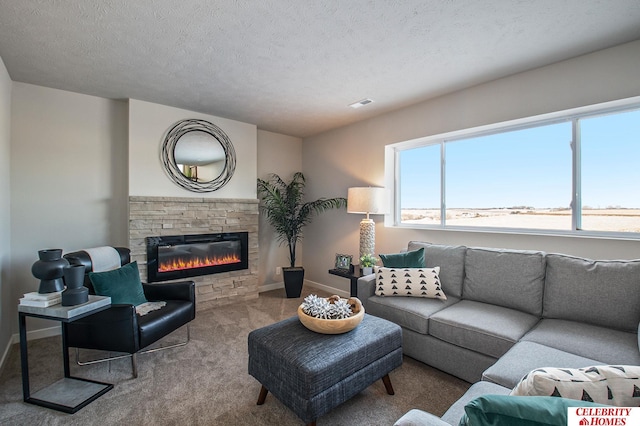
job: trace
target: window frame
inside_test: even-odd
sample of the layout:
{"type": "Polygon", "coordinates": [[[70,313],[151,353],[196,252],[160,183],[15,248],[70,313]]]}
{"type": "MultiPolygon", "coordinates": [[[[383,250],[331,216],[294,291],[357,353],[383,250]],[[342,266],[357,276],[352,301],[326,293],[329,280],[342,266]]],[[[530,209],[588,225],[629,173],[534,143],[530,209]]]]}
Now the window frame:
{"type": "Polygon", "coordinates": [[[581,137],[578,121],[582,119],[640,109],[640,96],[629,98],[518,119],[460,130],[428,136],[391,144],[385,146],[385,185],[390,191],[390,213],[386,214],[384,223],[386,227],[409,229],[517,234],[590,237],[613,239],[640,240],[640,232],[622,232],[581,230],[582,211],[576,206],[581,206],[581,162],[580,153],[581,137]],[[572,134],[571,146],[572,170],[571,229],[563,230],[475,226],[446,225],[446,195],[445,191],[446,159],[445,154],[447,142],[530,128],[545,125],[557,124],[562,122],[571,122],[572,134]],[[440,224],[409,224],[401,222],[400,189],[400,152],[428,145],[440,144],[440,224]]]}

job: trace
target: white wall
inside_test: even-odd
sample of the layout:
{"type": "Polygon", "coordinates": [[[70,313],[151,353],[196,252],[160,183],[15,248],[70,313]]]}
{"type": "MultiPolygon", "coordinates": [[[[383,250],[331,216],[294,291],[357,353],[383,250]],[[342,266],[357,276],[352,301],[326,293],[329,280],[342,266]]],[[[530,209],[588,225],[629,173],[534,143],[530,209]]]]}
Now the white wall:
{"type": "MultiPolygon", "coordinates": [[[[345,196],[349,186],[384,186],[384,145],[441,133],[640,95],[640,40],[474,87],[307,139],[303,140],[303,169],[309,181],[310,197],[331,196],[345,196]]],[[[398,252],[410,239],[449,244],[545,250],[595,258],[640,258],[640,242],[625,240],[446,231],[404,230],[383,227],[383,216],[372,216],[376,224],[376,253],[398,252]]],[[[336,253],[356,254],[358,250],[358,224],[362,217],[341,211],[321,215],[308,229],[305,239],[305,256],[303,261],[308,279],[344,290],[348,290],[348,280],[327,275],[327,269],[331,267],[336,253]]]]}
{"type": "MultiPolygon", "coordinates": [[[[270,173],[274,173],[285,179],[290,178],[295,172],[302,171],[302,142],[300,138],[259,130],[258,135],[258,162],[257,173],[259,178],[267,179],[270,173]]],[[[276,267],[289,266],[288,253],[287,247],[280,245],[276,239],[272,228],[262,215],[260,215],[259,234],[260,258],[258,276],[258,285],[264,289],[266,285],[277,283],[282,284],[282,275],[276,275],[275,271],[276,267]]],[[[302,243],[297,248],[297,258],[302,259],[302,243]]]]}
{"type": "Polygon", "coordinates": [[[12,82],[1,57],[0,60],[0,366],[3,365],[11,337],[11,317],[14,313],[14,301],[11,297],[11,289],[9,271],[11,247],[10,240],[11,229],[10,224],[10,129],[11,107],[11,96],[12,82]]]}
{"type": "MultiPolygon", "coordinates": [[[[24,292],[37,291],[39,283],[30,272],[31,265],[38,259],[37,251],[46,248],[62,248],[65,252],[102,245],[126,245],[128,241],[127,180],[127,103],[21,83],[14,82],[11,109],[11,152],[10,159],[11,197],[11,241],[12,331],[17,332],[17,302],[24,292]]],[[[45,326],[40,322],[28,328],[35,329],[45,326]]]]}
{"type": "Polygon", "coordinates": [[[129,196],[147,196],[256,199],[256,181],[257,153],[256,149],[257,129],[254,125],[162,105],[145,102],[131,99],[129,103],[129,196]],[[220,127],[229,137],[236,152],[236,167],[234,175],[225,186],[216,191],[204,193],[196,193],[183,188],[172,181],[165,172],[161,162],[161,146],[169,129],[182,119],[201,119],[206,120],[220,127]]]}

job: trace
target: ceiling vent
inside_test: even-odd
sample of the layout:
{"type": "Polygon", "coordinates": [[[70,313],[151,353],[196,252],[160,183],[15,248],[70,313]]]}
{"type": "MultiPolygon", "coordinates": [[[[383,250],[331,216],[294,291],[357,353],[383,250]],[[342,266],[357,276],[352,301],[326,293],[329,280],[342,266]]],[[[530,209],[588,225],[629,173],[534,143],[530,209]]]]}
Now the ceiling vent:
{"type": "Polygon", "coordinates": [[[350,103],[349,107],[356,109],[371,103],[374,101],[368,98],[366,98],[351,104],[350,103]]]}

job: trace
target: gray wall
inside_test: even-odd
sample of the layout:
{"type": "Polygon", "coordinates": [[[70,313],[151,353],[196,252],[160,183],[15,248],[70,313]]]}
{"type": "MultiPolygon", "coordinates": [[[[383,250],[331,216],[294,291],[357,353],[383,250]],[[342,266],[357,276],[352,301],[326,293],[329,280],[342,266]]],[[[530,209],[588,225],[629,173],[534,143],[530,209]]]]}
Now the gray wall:
{"type": "MultiPolygon", "coordinates": [[[[310,183],[310,196],[346,196],[349,186],[384,186],[384,145],[436,134],[640,95],[640,40],[477,86],[307,139],[303,140],[303,169],[310,183]]],[[[376,224],[376,253],[398,252],[410,239],[449,244],[545,250],[595,258],[640,258],[640,241],[570,237],[449,231],[410,230],[384,227],[383,216],[372,216],[376,224]]],[[[363,216],[341,212],[334,212],[320,217],[308,228],[306,235],[304,263],[307,279],[343,290],[348,290],[348,280],[328,275],[327,270],[333,263],[336,253],[358,254],[358,225],[363,216]]]]}
{"type": "Polygon", "coordinates": [[[11,297],[11,289],[9,273],[10,257],[10,236],[11,232],[10,223],[10,129],[11,107],[11,90],[12,84],[8,73],[0,57],[0,325],[0,367],[3,363],[11,336],[10,324],[15,304],[11,297]]]}
{"type": "MultiPolygon", "coordinates": [[[[258,178],[266,179],[270,173],[275,173],[287,180],[294,172],[302,171],[302,142],[300,138],[287,136],[270,132],[258,130],[258,159],[257,174],[258,178]]],[[[276,267],[289,266],[288,253],[286,246],[281,246],[276,239],[272,228],[261,215],[259,226],[260,265],[259,266],[258,285],[264,289],[275,287],[271,284],[277,283],[276,287],[282,287],[282,275],[276,275],[276,267]]],[[[297,249],[297,258],[302,260],[302,244],[297,249]]]]}
{"type": "MultiPolygon", "coordinates": [[[[108,244],[126,245],[128,240],[127,179],[127,103],[21,83],[14,82],[11,109],[11,259],[10,263],[12,295],[10,303],[12,332],[17,333],[17,300],[26,292],[37,291],[39,282],[31,275],[30,268],[37,258],[37,251],[46,248],[61,248],[67,251],[108,244]]],[[[29,318],[28,327],[29,331],[52,327],[51,333],[58,332],[58,323],[39,321],[29,318]]]]}

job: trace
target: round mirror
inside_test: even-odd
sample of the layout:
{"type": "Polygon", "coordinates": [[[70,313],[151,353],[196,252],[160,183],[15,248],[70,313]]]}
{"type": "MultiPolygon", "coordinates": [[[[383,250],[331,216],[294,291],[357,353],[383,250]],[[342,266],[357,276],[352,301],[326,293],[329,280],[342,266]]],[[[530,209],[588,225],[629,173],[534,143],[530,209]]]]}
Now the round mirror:
{"type": "Polygon", "coordinates": [[[218,127],[211,123],[204,120],[189,119],[180,121],[169,130],[162,146],[162,160],[165,170],[173,181],[184,188],[196,192],[209,192],[217,190],[226,184],[231,178],[235,170],[235,151],[227,135],[218,127]]]}

